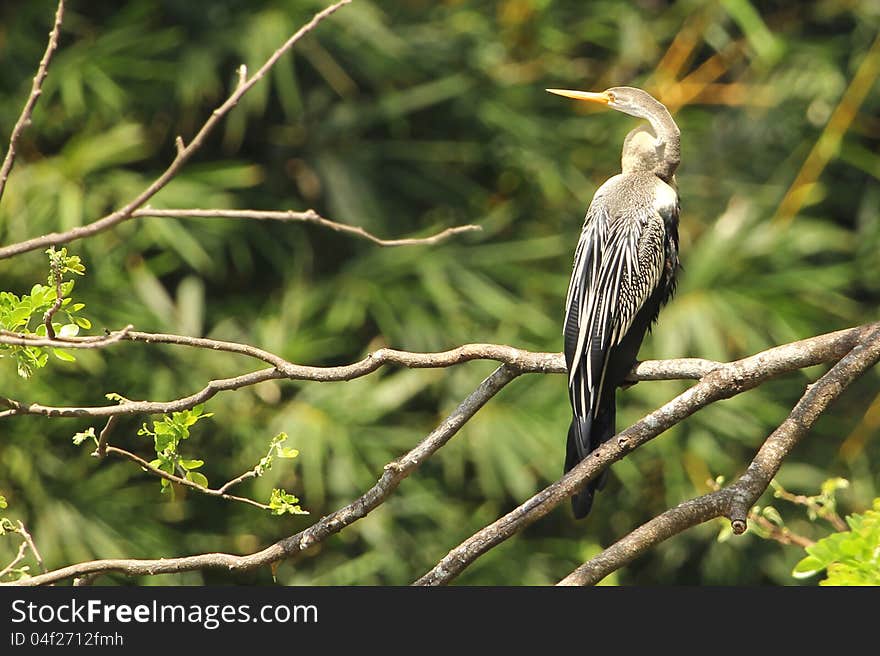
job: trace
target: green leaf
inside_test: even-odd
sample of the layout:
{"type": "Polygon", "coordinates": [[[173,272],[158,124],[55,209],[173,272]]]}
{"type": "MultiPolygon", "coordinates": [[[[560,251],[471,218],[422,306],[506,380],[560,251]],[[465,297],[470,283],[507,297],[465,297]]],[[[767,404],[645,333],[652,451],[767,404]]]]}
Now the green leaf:
{"type": "MultiPolygon", "coordinates": [[[[86,330],[91,329],[92,324],[88,318],[82,317],[76,317],[73,319],[78,326],[86,330]]],[[[78,304],[81,305],[83,304],[78,304]]]]}
{"type": "Polygon", "coordinates": [[[0,495],[0,509],[4,509],[8,507],[7,501],[5,497],[6,496],[0,495]]]}
{"type": "Polygon", "coordinates": [[[275,515],[292,514],[310,514],[300,507],[298,498],[282,489],[274,488],[271,494],[269,502],[270,512],[275,515]]]}
{"type": "Polygon", "coordinates": [[[61,327],[57,334],[60,337],[68,338],[77,336],[79,332],[79,326],[75,324],[66,324],[61,327]]]}
{"type": "Polygon", "coordinates": [[[179,463],[182,468],[186,470],[194,470],[199,468],[204,465],[204,461],[202,460],[193,459],[189,460],[185,459],[180,459],[179,463]]]}
{"type": "Polygon", "coordinates": [[[186,479],[202,487],[207,488],[208,486],[208,479],[204,475],[199,472],[193,471],[188,471],[186,475],[186,479]]]}
{"type": "Polygon", "coordinates": [[[177,441],[174,435],[167,432],[160,432],[159,426],[156,426],[156,432],[154,435],[154,448],[157,454],[165,452],[167,450],[173,453],[176,449],[177,441]]]}
{"type": "Polygon", "coordinates": [[[52,348],[52,353],[60,360],[68,362],[75,362],[76,360],[75,356],[61,349],[52,348]]]}
{"type": "Polygon", "coordinates": [[[792,577],[799,579],[808,578],[816,574],[825,568],[825,566],[823,562],[813,556],[807,556],[798,562],[792,571],[792,577]]]}
{"type": "Polygon", "coordinates": [[[76,433],[73,437],[73,443],[78,446],[88,439],[97,440],[94,427],[90,427],[85,431],[76,433]]]}

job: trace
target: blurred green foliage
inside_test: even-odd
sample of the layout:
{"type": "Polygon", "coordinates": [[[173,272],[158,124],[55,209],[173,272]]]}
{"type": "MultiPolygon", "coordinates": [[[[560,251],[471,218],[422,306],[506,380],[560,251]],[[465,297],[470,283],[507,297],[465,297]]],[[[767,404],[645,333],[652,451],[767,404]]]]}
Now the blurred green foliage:
{"type": "MultiPolygon", "coordinates": [[[[544,87],[597,89],[624,84],[642,86],[665,98],[693,96],[674,107],[683,135],[681,242],[684,270],[677,295],[642,350],[641,357],[735,358],[775,344],[877,319],[880,296],[880,99],[875,81],[793,221],[770,220],[877,35],[880,15],[874,0],[771,1],[453,0],[353,1],[298,46],[244,99],[196,157],[151,203],[155,207],[308,208],[383,236],[421,235],[459,223],[479,223],[484,230],[429,248],[384,249],[310,226],[227,220],[138,219],[71,246],[90,270],[76,288],[97,331],[125,326],[248,342],[307,365],[345,364],[382,345],[411,350],[440,350],[469,342],[493,342],[540,350],[560,351],[562,309],[573,253],[586,207],[599,184],[618,170],[621,141],[635,121],[618,113],[594,113],[543,92],[544,87]]],[[[69,438],[91,426],[82,420],[26,417],[4,420],[0,449],[0,491],[29,528],[50,568],[92,558],[173,556],[208,551],[252,552],[348,502],[374,483],[385,464],[413,446],[492,369],[491,363],[471,363],[446,370],[391,370],[346,383],[269,382],[210,401],[212,416],[189,440],[210,480],[229,480],[263,457],[267,436],[285,431],[300,458],[242,486],[240,493],[265,500],[277,488],[295,491],[312,515],[279,517],[182,489],[172,499],[132,463],[95,460],[69,438]]],[[[82,225],[121,205],[149,183],[173,158],[175,135],[188,139],[233,85],[238,64],[254,68],[324,3],[312,0],[129,0],[117,3],[70,3],[59,48],[0,208],[2,243],[82,225]]],[[[564,376],[530,376],[513,382],[375,512],[275,574],[281,584],[405,584],[418,577],[453,546],[560,475],[569,413],[564,376]]],[[[618,464],[587,521],[574,523],[566,506],[480,559],[459,578],[461,584],[544,584],[556,581],[592,554],[671,505],[706,491],[716,476],[735,477],[820,369],[816,367],[707,408],[618,464]]],[[[104,404],[106,392],[159,401],[190,394],[212,378],[235,375],[255,366],[244,357],[168,346],[124,343],[78,353],[75,363],[53,362],[24,382],[9,365],[0,370],[3,395],[50,404],[104,404]]],[[[852,481],[839,502],[851,512],[864,510],[878,494],[880,395],[876,370],[852,386],[786,463],[777,477],[790,491],[815,489],[831,475],[852,481]]],[[[790,584],[796,551],[749,536],[718,543],[710,524],[669,540],[609,579],[619,584],[790,584]]],[[[0,134],[8,135],[27,94],[54,10],[51,0],[0,5],[0,134]]],[[[619,394],[619,424],[628,425],[684,388],[685,383],[642,383],[619,394]]],[[[45,275],[45,254],[34,253],[1,262],[2,289],[21,296],[45,275]]],[[[151,450],[136,433],[144,417],[120,420],[112,441],[145,457],[151,450]]],[[[144,584],[229,582],[227,574],[197,572],[138,581],[144,584]]],[[[272,582],[269,569],[234,577],[241,583],[272,582]]],[[[11,561],[18,544],[0,540],[0,561],[11,561]]]]}

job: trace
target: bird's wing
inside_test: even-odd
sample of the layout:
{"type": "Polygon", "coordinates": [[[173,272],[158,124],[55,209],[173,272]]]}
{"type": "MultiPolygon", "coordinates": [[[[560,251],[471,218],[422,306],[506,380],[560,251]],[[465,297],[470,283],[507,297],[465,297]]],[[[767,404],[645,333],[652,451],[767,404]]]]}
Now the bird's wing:
{"type": "Polygon", "coordinates": [[[585,419],[591,411],[594,415],[598,408],[610,351],[622,341],[638,313],[660,281],[664,264],[664,220],[653,208],[630,209],[627,214],[614,216],[608,209],[609,205],[598,193],[590,207],[576,252],[572,276],[567,296],[565,330],[565,351],[569,374],[569,391],[575,416],[585,419]]]}

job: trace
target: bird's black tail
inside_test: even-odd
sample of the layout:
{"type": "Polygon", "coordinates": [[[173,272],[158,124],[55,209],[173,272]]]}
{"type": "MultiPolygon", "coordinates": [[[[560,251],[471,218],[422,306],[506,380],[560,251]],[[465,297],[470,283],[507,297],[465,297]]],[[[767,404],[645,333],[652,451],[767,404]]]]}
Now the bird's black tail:
{"type": "MultiPolygon", "coordinates": [[[[615,435],[615,420],[616,410],[613,396],[610,401],[602,405],[594,418],[591,414],[585,419],[573,418],[568,434],[566,456],[564,471],[568,472],[573,468],[591,452],[615,435]]],[[[593,502],[594,493],[603,488],[606,482],[608,472],[606,469],[596,478],[585,485],[583,489],[572,497],[572,507],[575,518],[580,519],[584,517],[590,512],[593,502]]]]}

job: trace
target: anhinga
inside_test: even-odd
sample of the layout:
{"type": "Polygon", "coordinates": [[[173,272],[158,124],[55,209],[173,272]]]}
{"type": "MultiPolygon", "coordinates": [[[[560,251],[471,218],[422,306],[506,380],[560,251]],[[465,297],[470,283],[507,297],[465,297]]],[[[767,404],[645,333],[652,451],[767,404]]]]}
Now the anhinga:
{"type": "MultiPolygon", "coordinates": [[[[567,97],[599,103],[650,122],[631,131],[625,139],[622,152],[622,172],[610,178],[596,192],[588,210],[574,258],[573,271],[567,294],[564,329],[565,356],[569,374],[568,387],[574,416],[568,433],[565,467],[566,473],[615,433],[615,393],[633,367],[644,335],[674,291],[678,260],[678,232],[679,202],[674,175],[680,160],[680,132],[666,107],[646,92],[633,87],[614,87],[600,93],[551,89],[546,91],[567,97]]],[[[607,471],[571,498],[575,518],[585,517],[591,509],[595,490],[602,488],[607,471]]]]}

